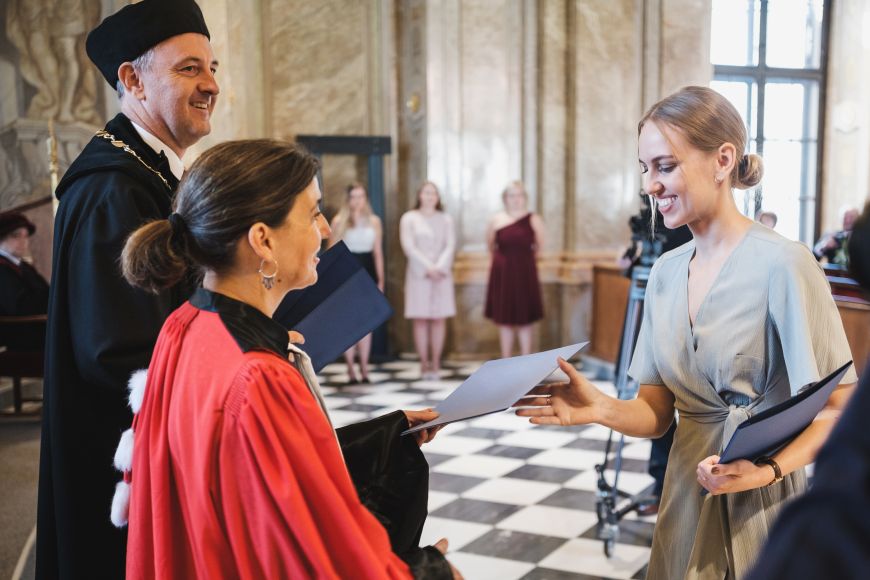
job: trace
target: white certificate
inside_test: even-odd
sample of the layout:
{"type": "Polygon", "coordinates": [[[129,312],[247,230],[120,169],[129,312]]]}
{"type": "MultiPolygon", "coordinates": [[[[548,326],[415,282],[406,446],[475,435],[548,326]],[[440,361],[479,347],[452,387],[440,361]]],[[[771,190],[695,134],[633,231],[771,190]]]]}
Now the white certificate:
{"type": "Polygon", "coordinates": [[[446,398],[433,409],[440,414],[437,419],[416,426],[403,432],[403,435],[431,427],[469,419],[506,410],[555,371],[558,367],[557,358],[570,359],[589,342],[584,342],[533,354],[489,361],[484,364],[461,384],[446,398]]]}

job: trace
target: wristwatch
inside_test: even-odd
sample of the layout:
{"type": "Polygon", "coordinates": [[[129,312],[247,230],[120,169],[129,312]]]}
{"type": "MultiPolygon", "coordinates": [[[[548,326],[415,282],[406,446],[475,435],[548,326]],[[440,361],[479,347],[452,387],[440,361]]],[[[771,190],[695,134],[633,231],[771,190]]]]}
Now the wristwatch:
{"type": "Polygon", "coordinates": [[[783,480],[783,477],[781,469],[777,462],[772,458],[768,456],[762,456],[755,460],[754,463],[756,465],[764,464],[768,465],[772,467],[774,471],[774,478],[771,482],[767,484],[767,488],[783,480]]]}

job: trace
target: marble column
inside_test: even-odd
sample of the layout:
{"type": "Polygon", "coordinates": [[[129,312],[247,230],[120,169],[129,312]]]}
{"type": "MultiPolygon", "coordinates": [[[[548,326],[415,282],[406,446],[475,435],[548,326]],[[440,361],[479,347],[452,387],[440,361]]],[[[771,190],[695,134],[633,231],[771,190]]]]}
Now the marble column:
{"type": "Polygon", "coordinates": [[[829,46],[828,78],[825,114],[826,118],[823,171],[821,221],[817,237],[824,232],[841,228],[840,208],[851,205],[862,209],[870,191],[870,5],[860,0],[839,0],[833,4],[829,46]]]}

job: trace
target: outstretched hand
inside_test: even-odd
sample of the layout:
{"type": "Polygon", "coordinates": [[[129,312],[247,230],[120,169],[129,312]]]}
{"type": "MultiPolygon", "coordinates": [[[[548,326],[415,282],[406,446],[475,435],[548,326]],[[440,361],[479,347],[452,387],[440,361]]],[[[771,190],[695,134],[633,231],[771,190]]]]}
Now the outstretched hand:
{"type": "Polygon", "coordinates": [[[602,393],[570,364],[560,357],[558,362],[560,369],[568,375],[570,381],[538,386],[530,392],[528,396],[516,402],[513,407],[522,407],[515,412],[519,416],[530,417],[530,422],[536,424],[561,425],[561,426],[587,424],[599,421],[601,404],[608,398],[602,393]]]}
{"type": "MultiPolygon", "coordinates": [[[[408,422],[410,428],[420,424],[436,419],[440,414],[429,408],[417,411],[403,410],[408,422]]],[[[423,429],[413,434],[419,446],[432,440],[443,425],[439,426],[423,429]]]]}

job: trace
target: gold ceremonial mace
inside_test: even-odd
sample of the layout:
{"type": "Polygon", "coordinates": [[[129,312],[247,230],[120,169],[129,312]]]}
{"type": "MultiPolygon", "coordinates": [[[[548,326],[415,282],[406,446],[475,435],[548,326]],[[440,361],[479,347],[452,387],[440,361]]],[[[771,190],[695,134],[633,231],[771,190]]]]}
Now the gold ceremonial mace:
{"type": "Polygon", "coordinates": [[[58,185],[58,171],[59,169],[57,151],[57,142],[53,118],[49,118],[48,125],[49,137],[47,140],[49,162],[50,184],[51,188],[50,195],[52,199],[52,208],[56,214],[58,203],[55,194],[56,189],[58,185]]]}

